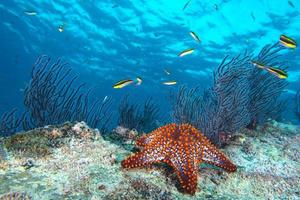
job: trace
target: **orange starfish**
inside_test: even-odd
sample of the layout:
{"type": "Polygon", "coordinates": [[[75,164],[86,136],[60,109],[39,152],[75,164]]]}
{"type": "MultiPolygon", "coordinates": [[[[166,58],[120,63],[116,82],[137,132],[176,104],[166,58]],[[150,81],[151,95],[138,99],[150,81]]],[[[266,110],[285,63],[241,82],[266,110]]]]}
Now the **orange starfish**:
{"type": "Polygon", "coordinates": [[[134,168],[148,166],[154,163],[162,162],[171,166],[175,171],[179,179],[181,185],[184,191],[185,192],[193,195],[196,191],[197,181],[197,173],[198,165],[202,162],[208,163],[222,168],[229,172],[233,172],[237,169],[235,165],[221,152],[200,132],[194,127],[188,124],[177,125],[175,124],[170,124],[161,127],[146,135],[139,138],[136,143],[138,147],[144,148],[141,151],[122,161],[121,164],[123,168],[134,168]]]}

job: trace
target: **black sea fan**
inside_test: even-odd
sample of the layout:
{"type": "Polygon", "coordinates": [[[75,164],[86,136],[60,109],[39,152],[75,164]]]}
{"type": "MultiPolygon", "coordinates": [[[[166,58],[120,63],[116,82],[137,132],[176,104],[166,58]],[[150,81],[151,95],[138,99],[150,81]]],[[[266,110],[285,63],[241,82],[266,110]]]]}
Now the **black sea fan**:
{"type": "Polygon", "coordinates": [[[51,63],[51,59],[47,56],[41,56],[35,63],[31,73],[31,79],[24,93],[25,96],[24,103],[27,113],[26,120],[23,121],[23,128],[26,130],[47,125],[54,125],[63,123],[66,121],[84,121],[94,128],[100,128],[102,132],[106,132],[108,123],[111,117],[111,113],[109,112],[111,104],[111,99],[106,99],[106,102],[99,99],[91,103],[90,96],[91,90],[84,89],[85,83],[77,84],[75,82],[78,77],[71,74],[71,69],[68,63],[64,62],[60,59],[53,63],[51,63]]]}
{"type": "Polygon", "coordinates": [[[283,69],[283,62],[277,61],[281,58],[279,52],[283,49],[277,45],[266,45],[256,58],[246,52],[242,55],[231,58],[226,56],[214,72],[213,81],[213,85],[200,95],[198,89],[189,89],[182,87],[173,102],[173,114],[174,120],[178,123],[189,123],[196,127],[200,130],[216,144],[221,144],[224,137],[250,125],[255,125],[258,123],[263,123],[270,118],[274,119],[278,119],[285,105],[280,99],[280,95],[287,84],[285,80],[281,79],[253,65],[251,61],[255,60],[267,66],[272,66],[278,68],[283,69]]]}
{"type": "Polygon", "coordinates": [[[122,100],[119,107],[119,116],[118,125],[131,129],[135,129],[140,132],[142,131],[147,132],[148,132],[156,128],[156,121],[158,117],[159,113],[159,111],[158,106],[154,103],[152,99],[150,98],[146,100],[143,106],[141,106],[138,104],[133,104],[129,103],[128,98],[128,96],[125,96],[122,100]]]}
{"type": "Polygon", "coordinates": [[[10,111],[3,114],[0,121],[0,136],[9,136],[15,133],[20,130],[20,126],[22,123],[23,118],[24,120],[24,114],[23,114],[20,116],[17,115],[17,109],[14,109],[10,111]]]}

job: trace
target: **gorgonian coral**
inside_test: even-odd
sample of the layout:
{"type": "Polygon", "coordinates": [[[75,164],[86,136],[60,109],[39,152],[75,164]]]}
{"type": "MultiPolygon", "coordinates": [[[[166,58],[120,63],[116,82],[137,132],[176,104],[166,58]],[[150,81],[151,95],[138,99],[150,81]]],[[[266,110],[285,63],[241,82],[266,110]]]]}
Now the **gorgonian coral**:
{"type": "Polygon", "coordinates": [[[142,131],[147,132],[151,130],[156,127],[156,121],[158,117],[159,113],[159,110],[157,105],[153,102],[151,98],[147,99],[142,108],[139,104],[129,103],[128,98],[128,96],[125,96],[122,100],[119,107],[119,114],[118,125],[119,125],[126,128],[139,130],[137,131],[142,131]]]}
{"type": "Polygon", "coordinates": [[[13,109],[12,111],[4,113],[1,118],[0,123],[0,136],[9,136],[13,134],[19,130],[20,126],[22,123],[23,117],[24,119],[24,113],[20,118],[17,114],[17,109],[13,109]]]}
{"type": "Polygon", "coordinates": [[[22,127],[25,131],[31,129],[38,127],[42,127],[46,125],[54,125],[61,124],[67,121],[73,122],[78,121],[84,121],[94,128],[99,128],[101,133],[107,133],[109,128],[109,122],[112,116],[110,109],[112,103],[111,98],[99,99],[92,102],[90,96],[91,90],[87,90],[84,88],[85,84],[75,84],[77,77],[71,73],[72,70],[67,63],[59,59],[55,62],[51,64],[51,59],[47,56],[40,56],[34,65],[31,74],[31,79],[24,92],[24,99],[25,113],[20,116],[22,117],[16,115],[16,110],[11,111],[4,114],[0,122],[0,135],[10,135],[14,133],[22,127]]]}
{"type": "Polygon", "coordinates": [[[107,99],[103,101],[99,99],[93,102],[90,101],[90,94],[91,90],[84,90],[84,83],[76,86],[75,81],[78,77],[71,74],[71,69],[68,64],[59,59],[51,65],[51,59],[47,56],[41,56],[35,63],[31,73],[31,79],[29,84],[26,88],[24,94],[25,95],[24,104],[28,114],[23,124],[24,129],[31,129],[37,127],[41,127],[49,124],[54,125],[63,123],[66,121],[84,121],[91,125],[94,128],[100,128],[102,132],[106,132],[108,123],[111,117],[111,113],[109,111],[111,104],[111,99],[107,99]]]}
{"type": "Polygon", "coordinates": [[[268,45],[255,57],[246,52],[242,55],[239,55],[230,59],[227,55],[214,72],[213,77],[213,85],[201,94],[199,94],[199,89],[189,89],[182,87],[177,95],[174,99],[173,106],[173,116],[176,123],[189,123],[193,125],[201,131],[207,136],[216,144],[221,144],[221,136],[231,134],[238,130],[247,126],[254,126],[258,123],[264,123],[268,118],[277,119],[282,111],[285,104],[279,99],[280,95],[287,84],[285,80],[279,78],[253,65],[252,62],[254,60],[267,66],[271,66],[283,69],[283,62],[278,61],[281,56],[279,53],[282,49],[279,45],[268,45]]]}

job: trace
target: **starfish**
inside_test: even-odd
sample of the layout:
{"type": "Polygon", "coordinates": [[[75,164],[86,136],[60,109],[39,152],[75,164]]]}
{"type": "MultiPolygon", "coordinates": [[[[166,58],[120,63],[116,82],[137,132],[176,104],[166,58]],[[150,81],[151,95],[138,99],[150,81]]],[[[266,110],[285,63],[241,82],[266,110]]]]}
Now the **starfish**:
{"type": "Polygon", "coordinates": [[[142,150],[130,156],[121,163],[122,167],[128,169],[132,168],[145,167],[155,163],[165,163],[174,169],[179,179],[180,184],[184,192],[193,195],[195,194],[197,185],[197,177],[198,165],[203,162],[217,166],[222,168],[229,172],[234,172],[238,168],[220,151],[199,131],[194,127],[188,124],[183,124],[179,125],[173,124],[169,124],[159,128],[148,134],[140,137],[136,142],[136,145],[142,149],[142,150]]]}

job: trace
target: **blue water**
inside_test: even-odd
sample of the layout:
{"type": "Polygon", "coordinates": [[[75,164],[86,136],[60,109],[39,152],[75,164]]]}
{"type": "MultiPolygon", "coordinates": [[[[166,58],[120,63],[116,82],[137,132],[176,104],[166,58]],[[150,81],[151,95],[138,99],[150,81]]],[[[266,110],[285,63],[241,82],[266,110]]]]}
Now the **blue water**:
{"type": "MultiPolygon", "coordinates": [[[[137,103],[150,96],[159,103],[162,113],[170,113],[168,99],[170,90],[175,90],[182,85],[190,87],[200,86],[202,88],[208,87],[212,81],[212,72],[226,55],[234,56],[246,50],[257,52],[266,44],[271,44],[278,42],[280,34],[285,34],[300,42],[300,2],[296,0],[290,0],[294,7],[286,0],[212,0],[191,0],[187,7],[183,9],[188,0],[134,0],[126,1],[100,0],[51,0],[47,1],[35,0],[1,0],[0,5],[0,56],[1,60],[0,69],[0,114],[15,107],[22,109],[23,105],[23,90],[30,77],[30,71],[33,64],[39,55],[48,55],[54,60],[60,57],[69,62],[75,74],[78,74],[81,82],[86,82],[89,87],[94,87],[94,97],[103,98],[108,95],[114,99],[114,108],[117,109],[120,98],[128,93],[137,103]],[[133,85],[117,90],[112,88],[115,83],[124,79],[134,79],[138,76],[142,77],[143,83],[137,87],[133,85]],[[193,54],[179,58],[178,53],[190,47],[197,48],[193,54]],[[200,45],[189,35],[189,31],[195,31],[201,40],[200,45]],[[171,86],[167,86],[160,83],[169,80],[176,80],[179,84],[171,86]],[[32,16],[25,13],[27,11],[35,11],[36,15],[32,16]],[[64,32],[57,30],[60,25],[64,26],[64,32]],[[168,76],[163,69],[168,69],[172,73],[168,76]]],[[[288,86],[285,93],[286,97],[294,98],[296,92],[300,87],[300,51],[297,49],[285,51],[285,56],[288,61],[288,86]]],[[[287,120],[297,123],[292,114],[291,109],[286,116],[287,120]]]]}

